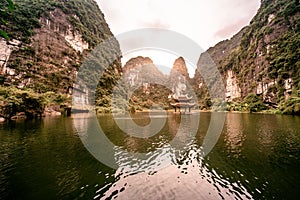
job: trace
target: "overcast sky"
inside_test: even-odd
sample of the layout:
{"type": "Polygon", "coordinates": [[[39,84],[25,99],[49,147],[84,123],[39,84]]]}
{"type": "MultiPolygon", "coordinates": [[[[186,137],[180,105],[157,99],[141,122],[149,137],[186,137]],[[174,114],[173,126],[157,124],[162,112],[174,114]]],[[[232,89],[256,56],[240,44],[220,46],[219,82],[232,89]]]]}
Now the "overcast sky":
{"type": "Polygon", "coordinates": [[[219,42],[225,39],[229,39],[243,27],[249,24],[249,23],[258,10],[260,4],[260,0],[97,0],[98,3],[113,34],[117,35],[130,30],[141,28],[151,27],[168,29],[183,34],[193,40],[205,50],[219,42]]]}

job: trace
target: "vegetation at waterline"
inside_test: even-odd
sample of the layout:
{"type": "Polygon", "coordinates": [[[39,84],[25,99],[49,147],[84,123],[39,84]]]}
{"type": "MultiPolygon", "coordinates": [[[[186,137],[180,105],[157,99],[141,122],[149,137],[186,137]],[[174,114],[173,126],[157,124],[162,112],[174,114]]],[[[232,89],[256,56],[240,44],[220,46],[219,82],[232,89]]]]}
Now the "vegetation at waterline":
{"type": "Polygon", "coordinates": [[[37,93],[30,89],[24,89],[26,90],[19,89],[13,86],[7,87],[0,86],[0,117],[7,119],[11,119],[11,117],[15,116],[19,113],[24,113],[27,118],[40,117],[43,115],[46,106],[57,105],[62,105],[66,103],[71,101],[71,99],[65,95],[52,92],[48,92],[41,94],[37,93]]]}
{"type": "Polygon", "coordinates": [[[280,112],[278,113],[287,114],[300,115],[300,97],[295,97],[293,96],[289,98],[285,101],[282,101],[280,105],[279,103],[279,110],[280,112]]]}
{"type": "Polygon", "coordinates": [[[227,106],[227,110],[229,111],[233,111],[252,112],[260,112],[264,110],[267,110],[268,108],[263,102],[261,97],[257,96],[258,95],[252,93],[248,95],[247,96],[244,100],[239,99],[235,99],[234,101],[228,103],[227,106]]]}

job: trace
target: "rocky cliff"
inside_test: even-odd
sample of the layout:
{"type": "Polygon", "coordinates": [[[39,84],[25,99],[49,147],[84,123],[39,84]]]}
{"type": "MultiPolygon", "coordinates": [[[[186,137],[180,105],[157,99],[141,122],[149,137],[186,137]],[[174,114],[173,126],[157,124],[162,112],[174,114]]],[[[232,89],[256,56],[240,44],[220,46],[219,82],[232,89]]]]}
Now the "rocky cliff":
{"type": "MultiPolygon", "coordinates": [[[[1,25],[1,29],[7,33],[8,39],[0,38],[0,69],[1,75],[0,79],[2,87],[15,87],[21,90],[29,90],[33,93],[40,94],[60,94],[64,95],[66,100],[68,96],[72,95],[74,79],[87,54],[92,50],[100,43],[113,36],[96,2],[92,0],[71,0],[67,1],[61,0],[52,0],[48,1],[44,0],[15,0],[15,9],[11,12],[2,13],[6,23],[1,25]]],[[[97,90],[96,96],[100,99],[104,95],[109,95],[112,86],[116,81],[120,75],[122,69],[120,59],[118,59],[108,66],[100,82],[107,86],[97,90]],[[104,82],[112,77],[114,77],[107,83],[104,82]]],[[[120,51],[118,43],[115,40],[109,51],[120,56],[120,51]]],[[[2,99],[1,103],[5,105],[5,99],[2,99]]],[[[103,56],[107,52],[100,52],[103,56]]]]}
{"type": "MultiPolygon", "coordinates": [[[[300,28],[299,0],[262,0],[260,9],[249,25],[243,29],[229,40],[222,41],[202,54],[201,53],[194,79],[190,78],[183,58],[178,58],[174,63],[173,69],[168,77],[162,74],[155,66],[150,58],[139,57],[130,60],[122,70],[120,59],[120,49],[117,41],[113,40],[110,46],[95,53],[106,58],[99,61],[93,57],[84,63],[90,66],[92,71],[98,68],[106,68],[100,80],[95,94],[90,94],[98,107],[110,107],[113,87],[118,81],[123,73],[128,85],[121,85],[119,95],[127,98],[126,87],[138,86],[130,100],[134,108],[148,108],[158,103],[161,107],[169,107],[168,94],[180,95],[195,92],[197,96],[200,108],[210,109],[216,97],[226,99],[228,110],[257,111],[264,109],[275,109],[283,113],[300,114],[300,51],[300,28]],[[216,86],[220,81],[225,85],[223,96],[218,94],[218,90],[216,86]],[[112,53],[118,58],[112,62],[108,59],[112,53]],[[221,77],[209,66],[216,65],[221,77]],[[154,81],[159,84],[149,84],[154,81]]],[[[113,36],[103,16],[96,3],[92,0],[49,0],[15,0],[15,9],[6,11],[1,13],[0,32],[4,38],[0,38],[0,99],[1,115],[8,118],[15,114],[24,111],[27,115],[33,112],[38,108],[38,114],[42,112],[48,104],[66,104],[73,93],[73,84],[76,74],[89,53],[102,42],[113,36]]],[[[97,78],[87,71],[83,79],[87,83],[86,87],[92,87],[97,78]]],[[[0,4],[2,11],[4,6],[10,6],[5,4],[0,4]]],[[[79,99],[83,102],[91,101],[86,99],[79,99]]],[[[81,93],[86,90],[80,88],[81,93]]],[[[83,98],[81,94],[77,98],[83,98]]]]}
{"type": "MultiPolygon", "coordinates": [[[[211,105],[216,105],[222,101],[227,100],[227,110],[248,111],[253,112],[272,109],[276,112],[291,114],[299,114],[300,112],[300,49],[300,35],[299,31],[300,23],[300,6],[298,0],[261,0],[261,6],[256,15],[252,20],[249,26],[245,27],[229,40],[225,40],[210,48],[200,56],[194,78],[190,79],[183,58],[178,58],[175,62],[168,79],[168,83],[173,93],[180,95],[179,88],[186,90],[186,86],[190,84],[196,94],[200,108],[205,109],[211,109],[211,105]],[[220,88],[219,85],[224,85],[224,88],[220,88]]],[[[187,93],[189,91],[181,91],[187,93]]]]}
{"type": "Polygon", "coordinates": [[[144,57],[140,56],[131,59],[124,65],[123,69],[123,73],[125,77],[132,87],[133,86],[140,84],[155,83],[155,82],[159,83],[163,83],[165,80],[165,76],[154,64],[152,60],[148,57],[144,57]]]}
{"type": "Polygon", "coordinates": [[[175,60],[172,68],[169,75],[165,75],[154,65],[152,60],[147,57],[143,57],[139,56],[131,59],[124,65],[123,70],[124,79],[127,84],[127,91],[135,91],[129,95],[130,106],[135,110],[149,109],[153,106],[159,106],[166,109],[170,108],[170,103],[172,100],[171,96],[194,95],[193,90],[191,82],[185,61],[183,57],[180,57],[175,60]]]}
{"type": "Polygon", "coordinates": [[[191,85],[191,81],[186,64],[186,63],[183,57],[180,57],[175,60],[172,68],[171,69],[170,74],[168,78],[168,85],[171,89],[172,87],[172,93],[176,96],[191,95],[193,94],[191,85]]]}
{"type": "Polygon", "coordinates": [[[128,98],[125,100],[130,102],[129,108],[131,111],[147,109],[151,108],[153,106],[159,106],[163,108],[167,108],[169,106],[168,101],[168,96],[171,92],[170,88],[166,86],[168,77],[161,72],[155,65],[151,59],[147,57],[138,56],[129,60],[123,67],[123,77],[125,82],[125,86],[123,85],[124,88],[126,88],[126,94],[128,98]]]}
{"type": "MultiPolygon", "coordinates": [[[[300,24],[299,1],[295,0],[263,0],[257,14],[253,19],[250,24],[230,40],[224,41],[209,49],[207,52],[215,62],[223,76],[223,81],[226,87],[226,97],[228,102],[239,102],[241,105],[248,95],[257,96],[256,100],[270,108],[276,108],[285,113],[299,113],[300,109],[300,102],[299,98],[300,92],[300,65],[299,61],[300,39],[300,24]]],[[[200,63],[197,70],[199,70],[204,66],[200,63]]],[[[200,79],[197,84],[205,84],[200,79]]],[[[248,110],[246,103],[244,103],[244,109],[248,110]]],[[[260,109],[252,109],[255,111],[260,109]]]]}

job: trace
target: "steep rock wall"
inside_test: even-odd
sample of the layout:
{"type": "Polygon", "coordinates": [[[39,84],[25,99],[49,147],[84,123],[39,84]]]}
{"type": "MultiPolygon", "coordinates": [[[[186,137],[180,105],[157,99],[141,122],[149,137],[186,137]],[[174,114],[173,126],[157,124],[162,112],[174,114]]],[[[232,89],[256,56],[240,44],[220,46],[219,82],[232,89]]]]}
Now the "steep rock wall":
{"type": "Polygon", "coordinates": [[[8,73],[4,74],[6,78],[6,84],[13,84],[20,88],[29,87],[39,92],[53,91],[63,93],[71,92],[72,82],[80,65],[83,55],[83,50],[88,49],[88,44],[83,40],[81,35],[75,29],[68,20],[68,16],[59,9],[55,9],[54,11],[51,11],[49,15],[40,19],[41,28],[34,30],[34,35],[31,39],[31,44],[20,43],[20,47],[11,52],[10,58],[7,63],[6,71],[8,72],[13,70],[15,73],[8,73]]]}
{"type": "MultiPolygon", "coordinates": [[[[257,14],[252,20],[249,26],[244,28],[229,40],[222,41],[215,46],[210,48],[205,53],[209,54],[214,61],[223,77],[223,82],[226,88],[227,101],[231,101],[235,98],[239,98],[241,101],[251,94],[257,95],[262,101],[270,106],[275,107],[283,103],[291,97],[296,98],[300,97],[300,62],[299,51],[300,47],[299,43],[300,37],[300,8],[299,1],[277,0],[267,0],[261,2],[261,6],[257,14]]],[[[195,85],[204,85],[203,78],[195,77],[195,85]]],[[[205,62],[200,62],[197,70],[201,72],[201,68],[205,68],[205,62]]],[[[299,100],[291,100],[295,103],[299,100]]],[[[214,81],[214,77],[209,78],[214,81]]]]}
{"type": "Polygon", "coordinates": [[[228,70],[226,76],[226,99],[227,101],[231,101],[233,100],[241,97],[241,90],[238,84],[238,80],[233,72],[234,71],[228,70]]]}

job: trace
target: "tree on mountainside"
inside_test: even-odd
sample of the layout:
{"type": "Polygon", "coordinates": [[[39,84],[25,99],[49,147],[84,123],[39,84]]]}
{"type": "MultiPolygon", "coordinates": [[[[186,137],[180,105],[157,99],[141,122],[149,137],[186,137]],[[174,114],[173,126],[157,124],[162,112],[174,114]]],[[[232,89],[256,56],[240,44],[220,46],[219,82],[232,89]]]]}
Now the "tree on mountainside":
{"type": "Polygon", "coordinates": [[[13,2],[11,1],[13,0],[1,0],[0,5],[0,37],[2,37],[6,39],[7,41],[9,38],[6,32],[2,30],[2,26],[6,26],[4,25],[8,22],[4,19],[7,17],[8,13],[14,11],[15,7],[13,2]]]}

